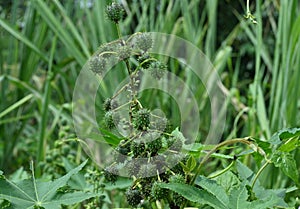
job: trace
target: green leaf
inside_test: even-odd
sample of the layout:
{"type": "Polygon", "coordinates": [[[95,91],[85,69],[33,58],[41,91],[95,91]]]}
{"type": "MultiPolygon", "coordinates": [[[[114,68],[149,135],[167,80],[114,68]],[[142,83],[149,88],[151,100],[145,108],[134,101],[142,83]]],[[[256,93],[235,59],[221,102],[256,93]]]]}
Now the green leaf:
{"type": "MultiPolygon", "coordinates": [[[[272,198],[275,198],[276,196],[277,202],[277,206],[286,207],[287,207],[287,205],[284,200],[285,195],[286,191],[285,189],[271,190],[273,189],[266,189],[260,185],[260,183],[258,179],[252,191],[251,189],[251,194],[255,195],[256,198],[260,200],[267,201],[270,196],[275,196],[272,198]]],[[[237,164],[236,162],[238,172],[240,179],[242,179],[245,184],[250,185],[252,182],[255,175],[253,171],[249,169],[246,165],[242,164],[238,159],[237,164]]]]}
{"type": "Polygon", "coordinates": [[[183,143],[184,143],[186,139],[185,138],[181,132],[179,131],[178,126],[176,129],[172,131],[171,135],[177,139],[181,140],[183,143]]]}
{"type": "Polygon", "coordinates": [[[59,209],[62,204],[67,205],[74,204],[90,198],[92,197],[99,196],[99,194],[78,192],[70,193],[63,193],[56,191],[60,188],[66,185],[67,181],[71,178],[71,176],[79,172],[87,162],[87,160],[77,167],[71,170],[67,174],[56,180],[47,182],[37,181],[36,180],[33,175],[31,179],[28,179],[15,183],[5,178],[0,179],[0,199],[5,199],[9,201],[15,209],[33,208],[36,206],[40,206],[46,209],[59,209]]]}
{"type": "Polygon", "coordinates": [[[280,168],[281,170],[297,184],[299,184],[299,175],[296,162],[292,154],[291,153],[283,152],[276,150],[272,156],[271,159],[275,166],[280,168]]]}
{"type": "Polygon", "coordinates": [[[299,137],[300,136],[297,136],[289,139],[277,149],[284,152],[290,152],[294,150],[295,149],[300,146],[299,137]]]}
{"type": "Polygon", "coordinates": [[[254,209],[271,208],[275,208],[273,207],[278,206],[278,199],[276,195],[270,195],[266,198],[268,199],[261,200],[263,199],[253,201],[249,204],[248,208],[250,209],[254,209]]]}
{"type": "Polygon", "coordinates": [[[195,168],[197,164],[197,163],[194,157],[192,156],[190,156],[186,164],[187,168],[188,166],[189,171],[193,171],[195,168]]]}
{"type": "Polygon", "coordinates": [[[120,137],[119,137],[115,135],[109,131],[105,129],[100,129],[100,130],[105,141],[109,144],[115,147],[118,146],[118,145],[122,139],[125,139],[120,137]]]}
{"type": "Polygon", "coordinates": [[[235,190],[232,190],[231,194],[229,196],[229,201],[228,208],[233,209],[241,209],[248,208],[249,204],[249,202],[247,202],[248,196],[247,189],[245,185],[245,183],[242,183],[239,188],[235,190]]]}
{"type": "Polygon", "coordinates": [[[48,61],[49,60],[46,54],[45,54],[41,51],[29,40],[22,34],[15,29],[4,20],[0,18],[0,26],[1,26],[12,35],[16,38],[22,42],[26,45],[41,57],[44,61],[48,61]]]}
{"type": "Polygon", "coordinates": [[[207,178],[203,176],[198,176],[198,177],[195,182],[196,185],[200,186],[207,191],[212,194],[224,205],[228,205],[229,203],[229,199],[224,188],[221,186],[215,181],[207,178]]]}
{"type": "Polygon", "coordinates": [[[285,142],[292,138],[298,137],[299,139],[300,133],[300,128],[286,128],[277,132],[273,135],[269,141],[271,144],[276,145],[282,144],[282,142],[285,142]]]}
{"type": "Polygon", "coordinates": [[[169,184],[163,183],[159,183],[160,188],[165,188],[173,191],[176,192],[181,195],[188,200],[194,202],[203,204],[207,204],[215,208],[222,209],[230,209],[225,205],[214,195],[205,190],[201,189],[199,189],[190,185],[177,183],[167,183],[169,184]]]}
{"type": "Polygon", "coordinates": [[[242,183],[238,189],[232,190],[232,191],[229,197],[229,203],[228,208],[233,209],[257,209],[268,208],[272,208],[275,206],[277,206],[279,200],[277,196],[274,194],[269,195],[266,199],[260,199],[253,201],[248,201],[249,194],[248,193],[245,182],[243,183],[242,183]]]}

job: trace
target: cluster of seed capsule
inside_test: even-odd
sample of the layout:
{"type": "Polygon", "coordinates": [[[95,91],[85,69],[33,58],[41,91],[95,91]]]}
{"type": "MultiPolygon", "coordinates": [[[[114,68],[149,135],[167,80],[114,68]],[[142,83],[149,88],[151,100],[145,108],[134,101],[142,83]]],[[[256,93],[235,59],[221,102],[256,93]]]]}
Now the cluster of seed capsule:
{"type": "MultiPolygon", "coordinates": [[[[184,141],[175,136],[170,134],[171,130],[166,118],[160,116],[156,121],[151,120],[152,112],[148,109],[143,107],[137,99],[135,89],[139,82],[138,73],[141,70],[148,71],[155,78],[159,80],[164,76],[167,70],[167,66],[152,56],[150,51],[153,46],[154,42],[150,33],[137,33],[124,40],[118,40],[101,46],[96,55],[91,58],[89,62],[89,67],[91,71],[102,76],[115,64],[121,61],[125,62],[129,72],[132,83],[128,84],[127,89],[131,94],[129,111],[129,120],[122,118],[118,113],[119,106],[116,96],[106,99],[103,104],[104,114],[104,124],[106,128],[112,130],[117,128],[120,122],[125,120],[130,133],[128,137],[121,140],[115,150],[115,155],[114,162],[103,170],[103,175],[108,182],[116,183],[121,170],[125,170],[126,174],[134,179],[132,186],[127,190],[125,194],[128,204],[133,207],[165,199],[174,209],[184,201],[184,198],[174,192],[164,189],[159,186],[160,182],[170,183],[168,182],[183,183],[186,181],[182,167],[179,164],[169,169],[166,162],[174,162],[178,163],[175,158],[182,158],[180,151],[183,145],[184,141]],[[137,64],[136,66],[128,64],[131,59],[135,59],[137,64]],[[178,153],[175,157],[171,155],[166,155],[167,152],[178,153]]],[[[113,23],[118,24],[124,19],[126,13],[122,5],[118,3],[114,2],[107,7],[106,12],[107,16],[113,23]]]]}

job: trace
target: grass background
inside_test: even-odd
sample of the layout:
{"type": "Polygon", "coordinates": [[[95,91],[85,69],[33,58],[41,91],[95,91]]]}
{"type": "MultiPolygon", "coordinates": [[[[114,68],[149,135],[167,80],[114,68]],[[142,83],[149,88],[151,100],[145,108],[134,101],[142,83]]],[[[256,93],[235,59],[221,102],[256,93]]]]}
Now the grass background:
{"type": "MultiPolygon", "coordinates": [[[[219,0],[164,0],[160,1],[134,0],[123,0],[127,16],[121,27],[124,36],[138,31],[161,32],[177,35],[191,42],[202,50],[211,59],[223,82],[223,91],[228,97],[228,101],[223,101],[228,107],[225,131],[223,136],[224,140],[236,137],[252,136],[268,140],[276,131],[285,127],[300,127],[300,91],[298,85],[300,78],[300,17],[298,0],[252,0],[250,8],[259,24],[252,24],[243,17],[246,11],[245,1],[219,0]]],[[[77,77],[83,65],[101,44],[115,40],[117,36],[116,28],[106,19],[104,11],[107,1],[86,1],[31,0],[27,1],[1,1],[0,22],[0,168],[8,174],[23,166],[27,167],[31,158],[40,163],[44,161],[47,153],[58,139],[75,137],[72,123],[71,108],[73,88],[77,77]]],[[[288,186],[291,182],[275,168],[271,167],[262,174],[262,181],[268,187],[278,188],[288,186]]],[[[199,132],[205,135],[210,128],[207,122],[210,118],[209,101],[199,93],[202,120],[199,132]]],[[[192,77],[175,62],[170,61],[171,70],[183,78],[192,77]]],[[[197,82],[187,81],[191,88],[197,89],[197,82]]],[[[163,101],[165,94],[156,94],[157,101],[163,101]]],[[[296,150],[295,157],[299,159],[300,153],[296,150]]],[[[247,163],[255,169],[255,164],[247,163]]]]}

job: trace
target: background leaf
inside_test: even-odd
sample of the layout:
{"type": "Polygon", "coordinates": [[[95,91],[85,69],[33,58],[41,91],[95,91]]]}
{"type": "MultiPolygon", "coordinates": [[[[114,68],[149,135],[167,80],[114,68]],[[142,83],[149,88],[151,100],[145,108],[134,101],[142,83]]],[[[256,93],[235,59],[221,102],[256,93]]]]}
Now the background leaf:
{"type": "Polygon", "coordinates": [[[225,205],[214,195],[210,193],[205,190],[194,187],[186,184],[174,183],[167,183],[169,184],[164,183],[160,183],[159,186],[163,188],[169,189],[181,195],[185,198],[190,201],[199,203],[203,204],[207,204],[215,208],[224,209],[230,209],[225,205]]]}
{"type": "Polygon", "coordinates": [[[83,168],[87,161],[85,161],[77,167],[69,171],[67,174],[60,178],[50,182],[36,181],[35,180],[34,176],[30,179],[23,180],[17,183],[12,182],[5,178],[0,179],[0,198],[8,200],[15,209],[34,208],[34,206],[41,206],[47,209],[59,209],[62,204],[68,205],[80,202],[84,200],[92,197],[99,196],[99,194],[91,193],[78,192],[70,193],[63,193],[56,191],[60,188],[64,186],[71,177],[83,168]]]}

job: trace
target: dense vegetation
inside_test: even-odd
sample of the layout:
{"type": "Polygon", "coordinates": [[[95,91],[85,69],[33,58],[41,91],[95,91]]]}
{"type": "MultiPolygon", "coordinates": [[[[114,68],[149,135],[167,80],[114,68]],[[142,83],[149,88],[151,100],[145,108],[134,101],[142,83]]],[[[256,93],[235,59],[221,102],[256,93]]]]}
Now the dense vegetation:
{"type": "Polygon", "coordinates": [[[136,0],[118,1],[76,0],[72,1],[46,0],[31,0],[27,1],[1,1],[0,6],[0,185],[0,208],[129,208],[182,208],[186,207],[235,209],[258,208],[300,208],[299,190],[300,126],[300,93],[297,83],[300,79],[300,6],[297,0],[256,1],[180,0],[136,0]]]}

